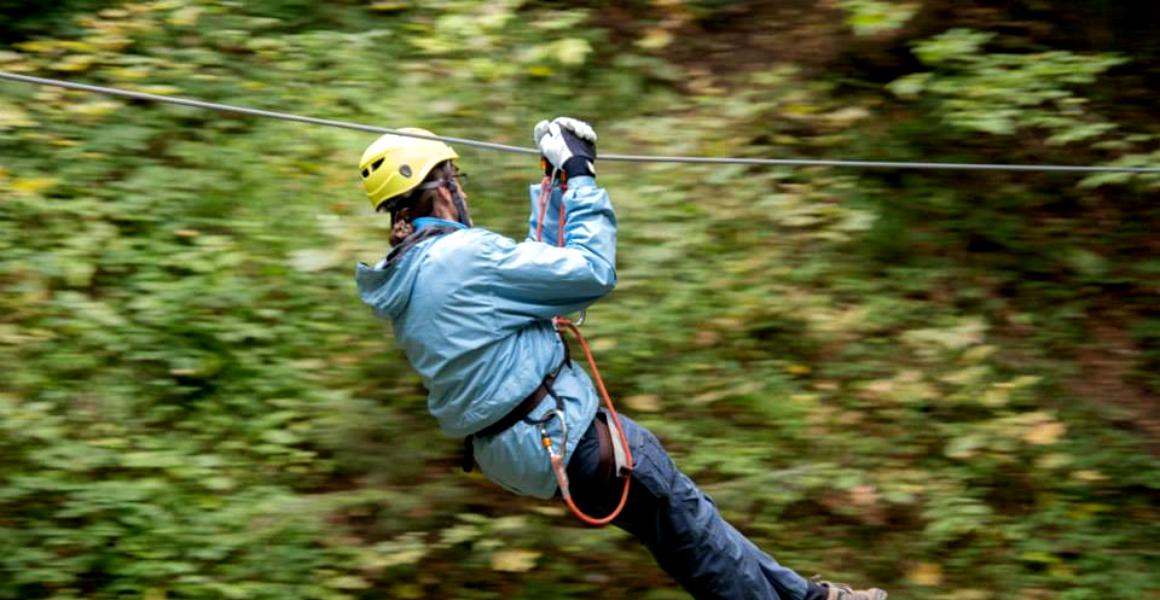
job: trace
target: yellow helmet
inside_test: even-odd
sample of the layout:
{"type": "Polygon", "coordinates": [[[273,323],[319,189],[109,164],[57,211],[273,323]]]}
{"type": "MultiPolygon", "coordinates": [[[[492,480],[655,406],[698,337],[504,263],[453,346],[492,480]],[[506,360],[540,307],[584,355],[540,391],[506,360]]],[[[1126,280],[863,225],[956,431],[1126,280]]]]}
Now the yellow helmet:
{"type": "MultiPolygon", "coordinates": [[[[437,140],[422,139],[393,134],[385,134],[372,143],[364,152],[359,164],[364,187],[373,208],[378,211],[388,200],[407,193],[417,187],[437,164],[447,160],[458,159],[458,155],[449,145],[437,140]]],[[[417,128],[403,128],[399,132],[432,135],[429,131],[417,128]]]]}

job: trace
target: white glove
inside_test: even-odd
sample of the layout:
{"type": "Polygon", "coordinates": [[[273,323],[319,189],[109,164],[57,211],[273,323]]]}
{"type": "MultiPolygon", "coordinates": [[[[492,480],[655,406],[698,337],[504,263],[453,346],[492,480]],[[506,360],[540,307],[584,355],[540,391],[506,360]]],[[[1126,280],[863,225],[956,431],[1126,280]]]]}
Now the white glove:
{"type": "Polygon", "coordinates": [[[565,172],[569,178],[583,175],[594,176],[595,172],[594,162],[596,158],[596,147],[597,135],[591,126],[586,122],[567,117],[558,117],[550,122],[545,120],[536,124],[533,133],[534,140],[539,147],[542,155],[552,166],[565,172]]]}

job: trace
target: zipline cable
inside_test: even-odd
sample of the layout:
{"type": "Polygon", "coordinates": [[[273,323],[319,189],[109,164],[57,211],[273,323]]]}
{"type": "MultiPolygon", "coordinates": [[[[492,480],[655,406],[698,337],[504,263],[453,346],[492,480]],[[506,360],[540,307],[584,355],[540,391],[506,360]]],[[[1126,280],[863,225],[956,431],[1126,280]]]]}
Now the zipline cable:
{"type": "Polygon", "coordinates": [[[471,146],[505,152],[539,155],[538,150],[502,144],[452,137],[417,134],[386,128],[345,121],[317,118],[267,110],[209,102],[195,99],[138,92],[116,88],[22,75],[0,71],[0,79],[50,86],[141,100],[174,104],[190,107],[289,121],[375,133],[387,133],[423,139],[441,140],[471,146]]]}
{"type": "MultiPolygon", "coordinates": [[[[1160,173],[1160,167],[1134,167],[1122,166],[927,162],[812,159],[783,159],[765,158],[635,155],[603,153],[598,157],[602,161],[653,163],[723,164],[774,166],[904,169],[1089,173],[1104,172],[1139,173],[1160,173]]],[[[539,150],[535,149],[457,137],[418,134],[346,121],[319,118],[274,111],[209,102],[195,99],[138,92],[117,88],[23,75],[0,71],[0,79],[62,88],[139,100],[173,104],[196,108],[375,133],[387,133],[416,138],[436,140],[496,151],[529,155],[539,155],[539,150]]]]}

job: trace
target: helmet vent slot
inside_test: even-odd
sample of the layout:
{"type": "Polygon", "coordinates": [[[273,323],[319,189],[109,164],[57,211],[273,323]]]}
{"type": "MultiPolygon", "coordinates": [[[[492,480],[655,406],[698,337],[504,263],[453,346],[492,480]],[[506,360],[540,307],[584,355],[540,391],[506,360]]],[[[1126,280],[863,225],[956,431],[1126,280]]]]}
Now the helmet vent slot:
{"type": "Polygon", "coordinates": [[[375,172],[383,163],[386,157],[382,157],[372,163],[368,168],[364,168],[361,172],[363,179],[367,178],[371,174],[375,172]]]}

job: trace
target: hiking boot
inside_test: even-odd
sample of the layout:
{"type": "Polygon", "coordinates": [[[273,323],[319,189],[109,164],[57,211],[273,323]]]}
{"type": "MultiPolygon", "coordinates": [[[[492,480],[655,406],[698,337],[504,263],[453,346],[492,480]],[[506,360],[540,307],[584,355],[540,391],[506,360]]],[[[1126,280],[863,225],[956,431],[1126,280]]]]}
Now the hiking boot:
{"type": "Polygon", "coordinates": [[[853,590],[848,585],[836,584],[829,582],[822,581],[817,583],[828,590],[828,594],[825,600],[887,600],[887,592],[877,588],[871,588],[867,590],[853,590]]]}

